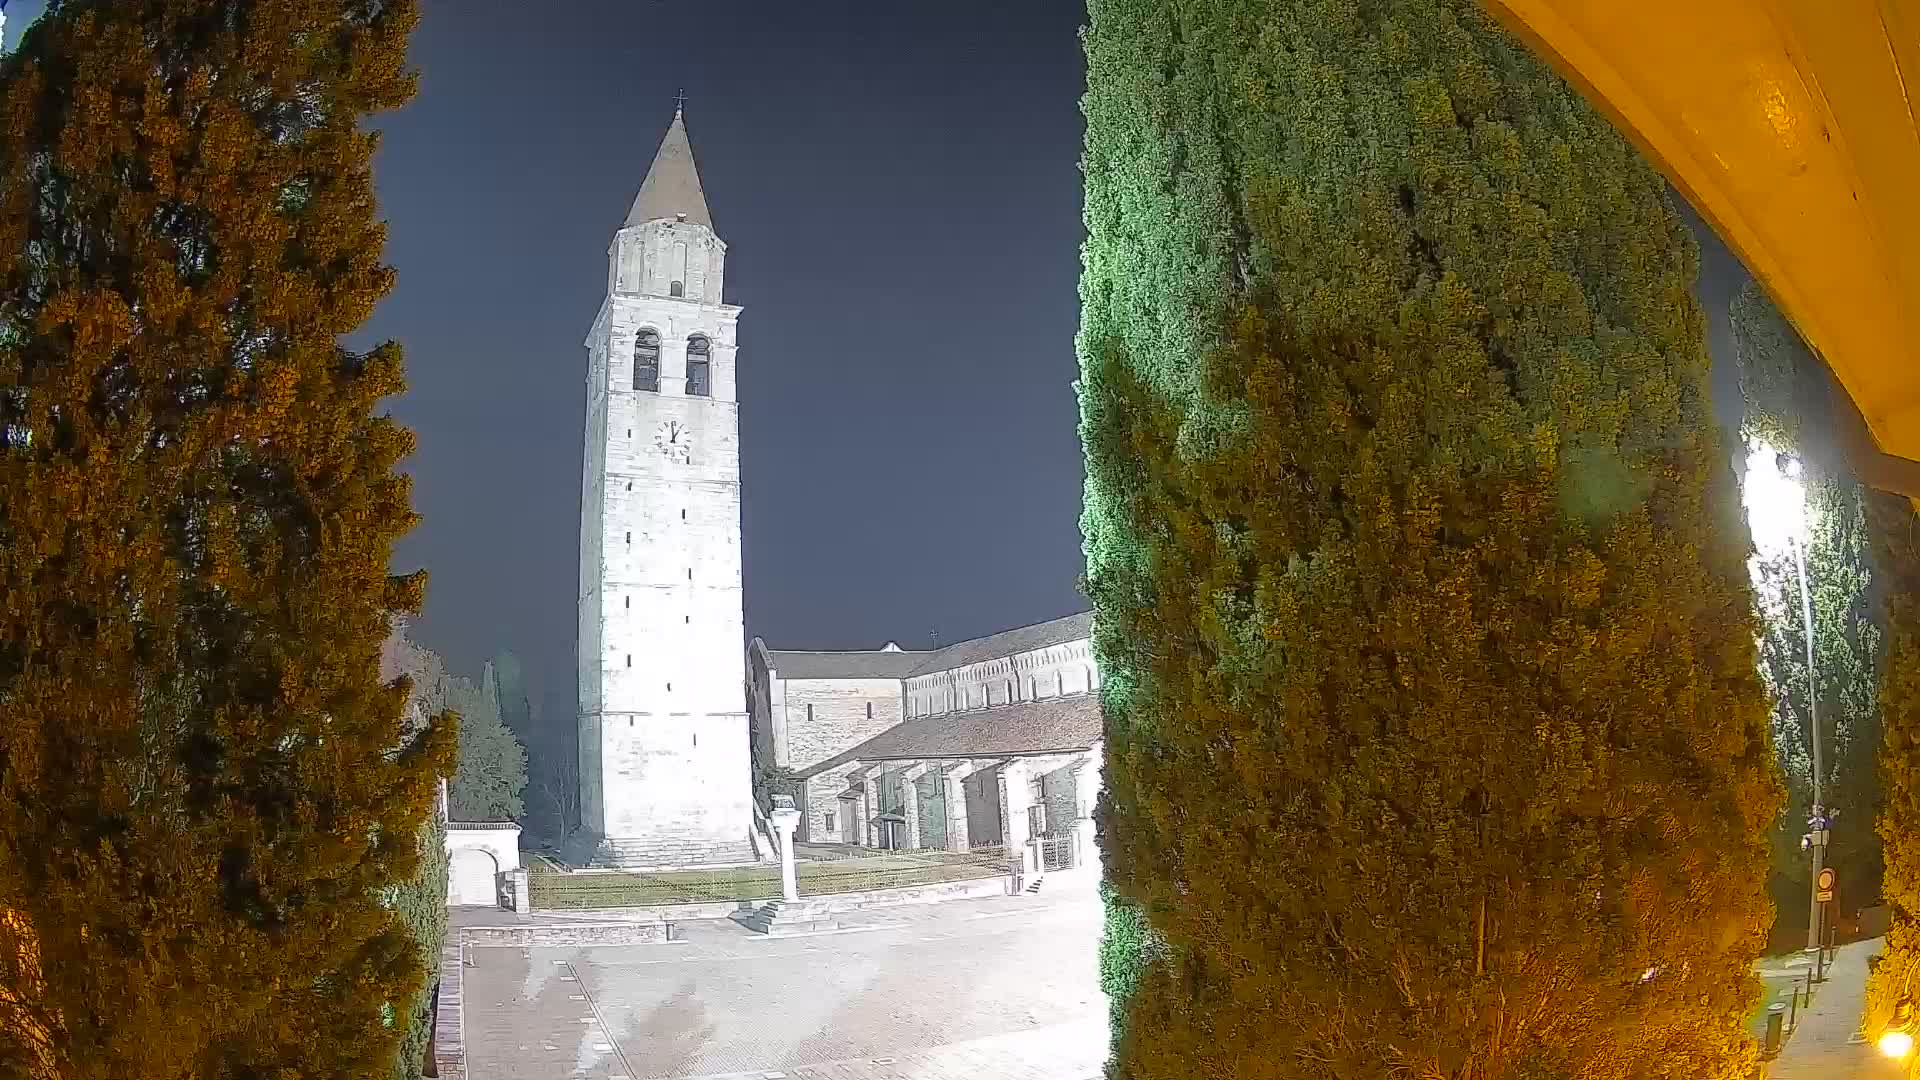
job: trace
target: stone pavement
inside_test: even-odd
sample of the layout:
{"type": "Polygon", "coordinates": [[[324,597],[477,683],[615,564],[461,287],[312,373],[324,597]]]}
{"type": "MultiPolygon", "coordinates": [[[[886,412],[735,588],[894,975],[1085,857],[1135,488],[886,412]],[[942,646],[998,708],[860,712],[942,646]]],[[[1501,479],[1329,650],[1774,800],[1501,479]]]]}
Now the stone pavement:
{"type": "Polygon", "coordinates": [[[688,923],[683,941],[627,946],[476,948],[465,974],[464,999],[468,1076],[475,1080],[1080,1080],[1098,1079],[1107,1051],[1106,1002],[1097,984],[1098,899],[1086,893],[1011,897],[861,913],[839,931],[768,939],[727,923],[688,923]]]}
{"type": "Polygon", "coordinates": [[[1840,947],[1827,971],[1827,979],[1816,991],[1811,1006],[1801,1014],[1797,1028],[1778,1059],[1767,1065],[1767,1080],[1899,1080],[1906,1075],[1904,1064],[1885,1059],[1860,1033],[1868,959],[1882,950],[1883,938],[1840,947]]]}

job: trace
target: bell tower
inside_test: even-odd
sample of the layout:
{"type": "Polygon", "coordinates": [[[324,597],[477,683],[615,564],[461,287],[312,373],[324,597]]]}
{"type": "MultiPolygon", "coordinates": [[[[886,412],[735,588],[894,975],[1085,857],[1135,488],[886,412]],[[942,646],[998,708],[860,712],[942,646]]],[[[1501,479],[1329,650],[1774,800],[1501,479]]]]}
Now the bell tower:
{"type": "Polygon", "coordinates": [[[677,109],[637,195],[609,248],[605,298],[588,334],[587,420],[583,477],[578,645],[579,741],[583,827],[607,840],[617,861],[626,865],[710,865],[753,861],[750,759],[745,691],[738,416],[735,388],[736,322],[741,308],[722,302],[726,246],[712,227],[681,110],[677,109]]]}

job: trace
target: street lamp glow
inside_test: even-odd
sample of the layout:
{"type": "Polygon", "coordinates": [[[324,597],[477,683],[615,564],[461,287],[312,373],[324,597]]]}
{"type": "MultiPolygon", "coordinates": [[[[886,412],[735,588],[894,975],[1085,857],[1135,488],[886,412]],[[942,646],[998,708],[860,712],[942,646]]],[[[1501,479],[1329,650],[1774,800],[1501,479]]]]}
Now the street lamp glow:
{"type": "Polygon", "coordinates": [[[1913,1037],[1905,1030],[1891,1030],[1882,1035],[1877,1044],[1880,1052],[1885,1056],[1896,1059],[1903,1059],[1913,1050],[1913,1037]]]}
{"type": "Polygon", "coordinates": [[[1756,440],[1750,442],[1742,493],[1742,499],[1755,545],[1761,558],[1772,558],[1788,553],[1796,545],[1804,545],[1808,529],[1806,495],[1799,461],[1782,454],[1766,444],[1756,440]]]}

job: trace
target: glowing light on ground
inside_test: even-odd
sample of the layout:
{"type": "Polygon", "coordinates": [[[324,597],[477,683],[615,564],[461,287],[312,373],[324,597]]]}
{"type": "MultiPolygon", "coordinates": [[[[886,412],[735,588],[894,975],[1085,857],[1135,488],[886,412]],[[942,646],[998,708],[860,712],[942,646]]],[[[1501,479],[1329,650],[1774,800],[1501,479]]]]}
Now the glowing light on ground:
{"type": "Polygon", "coordinates": [[[1878,1048],[1883,1055],[1897,1059],[1906,1057],[1913,1049],[1913,1037],[1902,1029],[1885,1033],[1878,1041],[1878,1048]]]}

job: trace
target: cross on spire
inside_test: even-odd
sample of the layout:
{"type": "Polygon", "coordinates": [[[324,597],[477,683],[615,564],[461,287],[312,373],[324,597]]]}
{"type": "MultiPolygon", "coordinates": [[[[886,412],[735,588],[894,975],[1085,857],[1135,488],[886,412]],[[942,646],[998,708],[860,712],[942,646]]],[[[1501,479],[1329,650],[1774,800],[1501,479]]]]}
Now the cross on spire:
{"type": "Polygon", "coordinates": [[[678,91],[676,98],[676,117],[679,117],[683,112],[686,101],[686,96],[683,88],[678,91]]]}

